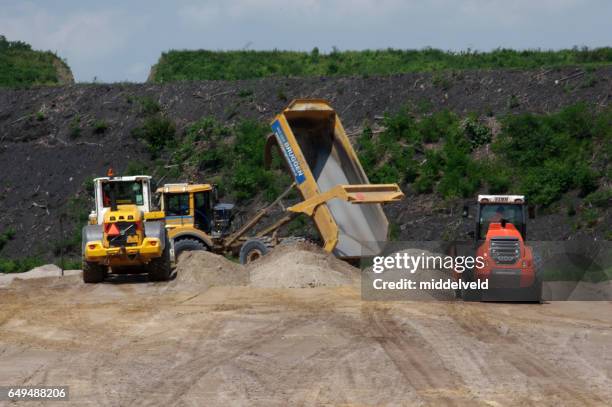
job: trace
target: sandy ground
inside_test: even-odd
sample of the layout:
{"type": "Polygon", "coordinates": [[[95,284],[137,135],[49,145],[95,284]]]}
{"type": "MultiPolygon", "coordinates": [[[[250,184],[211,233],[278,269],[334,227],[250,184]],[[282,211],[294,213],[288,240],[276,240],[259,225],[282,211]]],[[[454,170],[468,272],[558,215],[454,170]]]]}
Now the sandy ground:
{"type": "Polygon", "coordinates": [[[465,303],[459,302],[361,302],[358,284],[308,288],[263,288],[250,286],[238,267],[231,270],[233,278],[219,278],[227,262],[211,263],[208,258],[203,273],[216,273],[212,281],[185,274],[171,283],[148,283],[144,277],[115,277],[105,284],[84,285],[78,275],[20,280],[0,289],[0,385],[70,385],[70,405],[177,405],[182,406],[221,405],[311,406],[326,405],[612,405],[612,302],[551,302],[542,304],[465,303]]]}

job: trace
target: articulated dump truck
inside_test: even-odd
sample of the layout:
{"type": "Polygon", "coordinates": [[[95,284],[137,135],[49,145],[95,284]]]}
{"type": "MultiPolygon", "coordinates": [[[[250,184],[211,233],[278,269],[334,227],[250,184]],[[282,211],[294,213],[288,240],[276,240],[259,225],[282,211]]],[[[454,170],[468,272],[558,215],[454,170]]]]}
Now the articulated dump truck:
{"type": "Polygon", "coordinates": [[[271,246],[283,241],[277,237],[278,230],[301,213],[311,217],[321,237],[324,249],[342,259],[352,259],[379,254],[381,242],[387,241],[388,222],[380,204],[401,200],[404,196],[397,184],[370,184],[337,114],[327,102],[322,100],[295,100],[272,121],[273,132],[268,138],[265,151],[266,165],[270,164],[273,150],[278,149],[294,179],[294,183],[270,205],[262,209],[235,232],[231,232],[232,204],[217,202],[214,184],[167,184],[156,190],[160,197],[161,211],[151,209],[150,176],[97,178],[94,183],[96,207],[90,218],[90,225],[83,230],[83,247],[84,281],[89,282],[101,282],[108,272],[148,272],[151,280],[165,280],[169,278],[169,263],[177,258],[182,250],[207,250],[222,254],[238,254],[243,264],[253,261],[266,254],[271,246]],[[281,218],[249,237],[248,233],[266,217],[277,204],[283,208],[281,218]],[[296,187],[302,195],[303,201],[289,207],[282,206],[282,201],[296,187]]]}
{"type": "Polygon", "coordinates": [[[312,218],[323,241],[323,248],[341,258],[352,259],[378,254],[381,250],[380,243],[386,241],[388,232],[388,222],[380,204],[399,200],[404,197],[397,184],[370,185],[337,115],[327,102],[320,100],[295,100],[271,122],[273,132],[268,138],[265,151],[266,167],[271,163],[272,151],[276,148],[284,159],[294,181],[273,203],[262,209],[236,231],[230,234],[233,204],[216,202],[214,186],[209,184],[168,184],[158,189],[173,249],[173,258],[177,259],[181,252],[187,250],[208,250],[218,253],[231,253],[239,256],[241,263],[245,264],[256,260],[267,253],[271,247],[284,241],[276,236],[279,229],[301,213],[312,218]],[[248,233],[270,214],[278,204],[283,210],[280,218],[248,238],[248,233]],[[302,195],[303,201],[289,207],[283,206],[282,201],[296,187],[302,195]],[[179,202],[185,202],[184,208],[176,207],[179,202]]]}
{"type": "Polygon", "coordinates": [[[304,201],[288,208],[289,212],[306,214],[312,218],[321,236],[325,250],[346,259],[379,254],[382,249],[379,243],[387,240],[388,222],[380,204],[401,200],[404,196],[397,184],[370,184],[338,116],[332,107],[325,100],[305,99],[294,101],[272,121],[273,134],[269,137],[266,147],[266,164],[270,164],[272,148],[278,148],[284,157],[304,201]]]}

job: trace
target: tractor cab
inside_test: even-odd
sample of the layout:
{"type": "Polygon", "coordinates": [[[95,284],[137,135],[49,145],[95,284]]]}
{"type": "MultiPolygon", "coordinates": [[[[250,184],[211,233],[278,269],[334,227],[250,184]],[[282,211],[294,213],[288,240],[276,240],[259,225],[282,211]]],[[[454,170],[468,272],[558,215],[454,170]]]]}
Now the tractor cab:
{"type": "Polygon", "coordinates": [[[225,203],[218,203],[216,187],[211,184],[174,183],[165,185],[157,189],[157,194],[159,194],[161,210],[165,213],[166,226],[169,236],[173,243],[172,256],[178,258],[179,253],[185,250],[209,250],[214,248],[221,238],[225,237],[230,231],[233,209],[234,205],[225,203]]]}
{"type": "Polygon", "coordinates": [[[151,194],[151,177],[146,175],[128,176],[122,176],[114,177],[112,171],[109,171],[109,176],[94,179],[94,193],[95,207],[89,216],[89,224],[102,224],[107,213],[112,210],[117,210],[117,206],[122,205],[134,205],[142,213],[148,213],[152,211],[151,194]]]}
{"type": "Polygon", "coordinates": [[[214,214],[213,210],[215,202],[214,186],[207,184],[191,184],[182,183],[178,184],[167,184],[157,190],[160,195],[160,204],[163,212],[164,210],[167,227],[173,229],[179,227],[184,227],[188,226],[210,234],[214,224],[214,214]]]}
{"type": "Polygon", "coordinates": [[[520,234],[522,240],[526,240],[526,233],[527,213],[524,195],[479,195],[477,209],[476,226],[474,235],[475,241],[480,241],[485,240],[492,224],[498,224],[505,228],[507,224],[511,224],[520,234]]]}

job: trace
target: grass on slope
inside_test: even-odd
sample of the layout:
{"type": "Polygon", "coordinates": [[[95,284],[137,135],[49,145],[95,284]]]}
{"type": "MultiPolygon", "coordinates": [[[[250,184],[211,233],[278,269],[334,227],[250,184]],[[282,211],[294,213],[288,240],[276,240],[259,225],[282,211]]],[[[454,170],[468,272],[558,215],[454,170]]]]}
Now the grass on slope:
{"type": "Polygon", "coordinates": [[[0,86],[7,87],[18,87],[36,85],[52,85],[61,83],[61,79],[58,73],[58,66],[69,74],[70,71],[66,64],[57,56],[53,53],[48,51],[45,52],[32,50],[30,45],[20,41],[7,41],[5,37],[0,34],[0,86]]]}
{"type": "Polygon", "coordinates": [[[449,52],[436,49],[410,50],[387,49],[383,50],[341,51],[334,49],[330,54],[323,54],[316,48],[309,52],[283,51],[245,51],[173,50],[163,53],[158,63],[153,69],[152,81],[157,82],[196,80],[230,80],[260,78],[274,76],[385,75],[406,72],[445,70],[512,68],[531,69],[541,67],[552,67],[572,65],[596,65],[612,63],[612,47],[591,49],[577,48],[554,51],[531,50],[519,51],[507,49],[499,49],[489,52],[466,51],[462,52],[449,52]]]}

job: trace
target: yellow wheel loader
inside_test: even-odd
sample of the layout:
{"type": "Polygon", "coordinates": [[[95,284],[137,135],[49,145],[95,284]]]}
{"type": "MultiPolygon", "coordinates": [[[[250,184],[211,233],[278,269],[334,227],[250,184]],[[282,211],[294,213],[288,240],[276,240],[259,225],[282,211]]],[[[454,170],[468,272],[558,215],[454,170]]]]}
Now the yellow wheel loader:
{"type": "Polygon", "coordinates": [[[98,283],[104,281],[108,273],[148,273],[150,281],[164,281],[170,279],[171,271],[170,244],[165,227],[164,212],[152,211],[151,177],[142,175],[117,177],[109,170],[108,176],[94,179],[94,192],[95,208],[89,216],[89,224],[83,228],[82,239],[83,281],[87,283],[98,283]]]}

